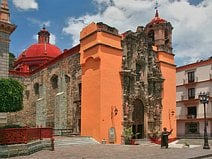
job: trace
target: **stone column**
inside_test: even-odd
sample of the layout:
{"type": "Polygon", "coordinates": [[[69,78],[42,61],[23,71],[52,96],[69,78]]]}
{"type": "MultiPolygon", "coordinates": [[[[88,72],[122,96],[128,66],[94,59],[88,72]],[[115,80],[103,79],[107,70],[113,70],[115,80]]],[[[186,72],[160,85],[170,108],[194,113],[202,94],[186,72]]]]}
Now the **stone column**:
{"type": "MultiPolygon", "coordinates": [[[[58,88],[59,92],[56,94],[55,99],[55,129],[66,129],[67,127],[67,98],[66,100],[67,96],[66,87],[65,76],[63,72],[62,71],[58,79],[58,88]]],[[[60,135],[59,133],[58,135],[60,135]]]]}
{"type": "Polygon", "coordinates": [[[47,106],[46,108],[47,104],[46,98],[45,94],[46,95],[45,91],[46,93],[46,87],[45,85],[41,85],[39,89],[40,94],[40,98],[36,101],[36,125],[39,126],[46,127],[46,122],[47,110],[47,106]]]}

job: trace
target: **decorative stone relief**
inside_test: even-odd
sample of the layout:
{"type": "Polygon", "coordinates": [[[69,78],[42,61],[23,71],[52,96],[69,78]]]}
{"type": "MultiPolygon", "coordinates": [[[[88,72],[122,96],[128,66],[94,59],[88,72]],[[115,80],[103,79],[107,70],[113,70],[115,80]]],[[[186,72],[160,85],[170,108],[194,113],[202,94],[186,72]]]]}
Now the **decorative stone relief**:
{"type": "Polygon", "coordinates": [[[122,42],[123,52],[122,65],[122,69],[120,73],[122,78],[123,98],[124,117],[123,126],[128,127],[134,123],[133,119],[132,114],[134,110],[134,104],[135,100],[141,100],[144,105],[144,112],[147,117],[147,124],[145,132],[152,132],[160,129],[161,123],[161,108],[162,110],[161,99],[162,85],[163,81],[159,67],[157,62],[157,58],[156,54],[152,49],[151,41],[148,41],[147,36],[144,31],[142,27],[138,27],[137,32],[133,32],[129,31],[125,33],[125,37],[122,42]]]}

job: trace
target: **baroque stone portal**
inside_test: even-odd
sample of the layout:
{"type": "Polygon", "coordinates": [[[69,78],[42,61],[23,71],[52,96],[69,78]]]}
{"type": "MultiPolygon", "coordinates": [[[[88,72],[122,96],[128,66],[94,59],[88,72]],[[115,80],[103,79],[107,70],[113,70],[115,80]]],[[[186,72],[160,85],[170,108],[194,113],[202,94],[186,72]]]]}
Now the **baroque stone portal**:
{"type": "Polygon", "coordinates": [[[153,51],[152,46],[152,42],[147,36],[143,27],[138,27],[136,32],[129,31],[124,34],[124,38],[122,42],[123,51],[122,70],[120,73],[122,77],[123,95],[124,120],[123,124],[126,128],[132,126],[133,132],[140,134],[135,138],[140,138],[147,137],[147,134],[151,135],[156,132],[160,131],[161,123],[161,111],[162,107],[161,100],[162,100],[161,96],[163,79],[157,61],[157,57],[156,52],[153,51]]]}

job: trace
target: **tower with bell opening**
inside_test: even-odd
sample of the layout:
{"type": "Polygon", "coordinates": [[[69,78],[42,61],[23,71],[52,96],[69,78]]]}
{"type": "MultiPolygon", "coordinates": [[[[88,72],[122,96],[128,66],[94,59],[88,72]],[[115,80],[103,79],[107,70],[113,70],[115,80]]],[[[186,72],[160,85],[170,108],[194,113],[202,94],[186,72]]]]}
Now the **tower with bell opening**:
{"type": "Polygon", "coordinates": [[[16,29],[16,25],[12,24],[11,25],[10,18],[10,14],[8,5],[8,1],[6,0],[1,0],[0,13],[0,78],[6,78],[8,77],[9,65],[9,50],[10,40],[10,36],[15,29],[16,29]]]}

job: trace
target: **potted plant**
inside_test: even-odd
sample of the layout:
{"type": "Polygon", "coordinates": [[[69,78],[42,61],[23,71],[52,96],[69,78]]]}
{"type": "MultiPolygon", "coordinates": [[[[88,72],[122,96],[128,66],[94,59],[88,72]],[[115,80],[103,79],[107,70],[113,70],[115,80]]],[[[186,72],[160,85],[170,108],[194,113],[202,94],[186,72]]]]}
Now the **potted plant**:
{"type": "Polygon", "coordinates": [[[131,140],[133,135],[132,128],[130,127],[126,128],[124,128],[124,130],[123,135],[125,144],[127,144],[127,145],[131,144],[131,140]]]}
{"type": "Polygon", "coordinates": [[[150,139],[152,143],[160,144],[161,132],[159,131],[155,131],[148,133],[149,139],[150,139]]]}
{"type": "Polygon", "coordinates": [[[130,145],[128,144],[134,145],[136,140],[137,135],[141,134],[140,133],[136,133],[134,134],[132,130],[132,127],[127,127],[129,128],[124,128],[124,136],[123,134],[124,138],[125,144],[127,144],[130,145]]]}

